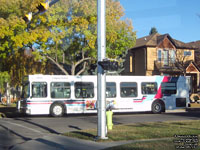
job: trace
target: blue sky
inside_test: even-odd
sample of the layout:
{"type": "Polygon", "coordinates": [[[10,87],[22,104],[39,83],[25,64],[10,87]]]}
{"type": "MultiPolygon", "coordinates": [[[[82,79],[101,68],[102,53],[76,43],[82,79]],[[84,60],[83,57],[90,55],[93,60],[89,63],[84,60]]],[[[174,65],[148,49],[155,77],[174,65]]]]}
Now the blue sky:
{"type": "Polygon", "coordinates": [[[161,34],[165,34],[166,33],[170,34],[171,37],[177,40],[179,40],[186,43],[188,42],[200,40],[200,18],[198,14],[200,15],[200,0],[120,0],[120,2],[123,7],[125,11],[125,18],[127,18],[131,19],[134,27],[134,31],[138,32],[137,33],[137,38],[138,38],[149,35],[149,30],[150,32],[151,27],[156,27],[157,31],[161,34]]]}

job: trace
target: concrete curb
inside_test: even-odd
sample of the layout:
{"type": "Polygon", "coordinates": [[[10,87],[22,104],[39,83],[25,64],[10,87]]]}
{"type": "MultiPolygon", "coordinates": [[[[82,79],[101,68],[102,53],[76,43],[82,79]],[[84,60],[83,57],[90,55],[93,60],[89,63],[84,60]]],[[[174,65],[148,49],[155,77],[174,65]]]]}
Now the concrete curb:
{"type": "Polygon", "coordinates": [[[93,141],[85,140],[69,137],[68,137],[61,135],[57,135],[51,134],[51,135],[31,140],[28,141],[21,144],[18,144],[12,147],[11,150],[28,150],[26,149],[33,150],[37,149],[48,150],[88,150],[98,150],[121,145],[131,143],[131,141],[127,141],[107,142],[97,142],[93,141]]]}
{"type": "Polygon", "coordinates": [[[174,139],[172,138],[164,138],[137,140],[122,141],[110,142],[98,142],[73,138],[60,135],[49,135],[51,136],[46,136],[32,140],[26,142],[21,144],[16,145],[10,149],[13,150],[27,150],[25,149],[33,150],[37,149],[48,150],[88,150],[99,150],[107,148],[112,147],[118,146],[126,144],[141,142],[158,141],[174,139]]]}

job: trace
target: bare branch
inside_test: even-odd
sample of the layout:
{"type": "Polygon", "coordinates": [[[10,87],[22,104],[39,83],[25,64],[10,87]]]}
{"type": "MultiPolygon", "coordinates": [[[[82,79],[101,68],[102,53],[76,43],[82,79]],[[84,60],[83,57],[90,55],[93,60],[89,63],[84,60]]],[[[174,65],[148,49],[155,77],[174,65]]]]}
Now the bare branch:
{"type": "Polygon", "coordinates": [[[75,64],[75,69],[76,67],[77,66],[83,62],[88,60],[92,60],[91,59],[89,56],[88,58],[84,58],[80,60],[75,64]]]}
{"type": "Polygon", "coordinates": [[[46,55],[46,57],[54,63],[65,75],[69,75],[69,73],[58,63],[52,58],[51,57],[46,55]]]}
{"type": "Polygon", "coordinates": [[[83,67],[77,74],[78,75],[79,75],[83,72],[85,71],[86,65],[88,63],[84,62],[83,67]]]}

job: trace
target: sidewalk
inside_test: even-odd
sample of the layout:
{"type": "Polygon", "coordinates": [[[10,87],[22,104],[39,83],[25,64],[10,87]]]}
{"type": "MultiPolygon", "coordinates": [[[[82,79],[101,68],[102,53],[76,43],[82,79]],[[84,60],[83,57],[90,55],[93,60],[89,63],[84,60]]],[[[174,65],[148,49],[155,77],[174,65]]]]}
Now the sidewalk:
{"type": "Polygon", "coordinates": [[[46,150],[98,150],[121,145],[131,143],[134,141],[129,141],[111,142],[99,142],[84,140],[68,137],[60,135],[49,134],[51,135],[47,136],[46,136],[32,140],[16,145],[10,149],[13,150],[35,150],[39,149],[46,150]]]}

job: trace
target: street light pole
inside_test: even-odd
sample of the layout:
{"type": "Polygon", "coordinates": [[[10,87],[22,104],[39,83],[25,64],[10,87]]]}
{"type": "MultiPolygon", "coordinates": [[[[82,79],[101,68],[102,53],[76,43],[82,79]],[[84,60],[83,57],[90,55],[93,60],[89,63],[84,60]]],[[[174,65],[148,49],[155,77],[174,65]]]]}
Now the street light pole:
{"type": "MultiPolygon", "coordinates": [[[[106,134],[106,105],[105,92],[106,80],[106,76],[102,67],[97,63],[97,102],[98,120],[98,127],[97,125],[98,133],[98,138],[103,139],[107,139],[106,134]]],[[[98,63],[99,61],[103,61],[104,58],[105,60],[106,46],[106,40],[105,42],[106,36],[106,30],[105,23],[106,25],[105,16],[105,0],[97,0],[97,31],[98,49],[98,63]]]]}

